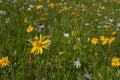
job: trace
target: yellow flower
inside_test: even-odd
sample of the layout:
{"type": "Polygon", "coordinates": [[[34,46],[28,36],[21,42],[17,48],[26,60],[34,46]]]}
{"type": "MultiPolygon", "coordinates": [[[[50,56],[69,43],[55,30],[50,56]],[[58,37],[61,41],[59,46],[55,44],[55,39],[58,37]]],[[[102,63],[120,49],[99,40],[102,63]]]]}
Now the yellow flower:
{"type": "Polygon", "coordinates": [[[55,7],[54,3],[50,3],[50,8],[54,8],[55,7]]]}
{"type": "Polygon", "coordinates": [[[95,8],[96,4],[95,3],[92,4],[95,8]]]}
{"type": "Polygon", "coordinates": [[[105,45],[108,41],[109,40],[107,36],[104,40],[100,40],[102,41],[102,45],[105,45]]]}
{"type": "Polygon", "coordinates": [[[24,20],[24,23],[27,23],[28,22],[26,17],[24,20]]]}
{"type": "Polygon", "coordinates": [[[37,54],[42,54],[43,52],[43,48],[48,49],[48,43],[51,41],[49,39],[45,40],[44,41],[45,37],[43,35],[42,37],[42,33],[39,37],[36,36],[34,41],[30,41],[31,45],[32,45],[31,52],[31,53],[36,55],[37,54]]]}
{"type": "Polygon", "coordinates": [[[65,7],[64,8],[65,11],[69,10],[69,8],[65,7]]]}
{"type": "Polygon", "coordinates": [[[100,40],[103,41],[105,40],[105,36],[100,36],[100,40]]]}
{"type": "Polygon", "coordinates": [[[113,38],[108,39],[108,43],[111,44],[115,39],[115,37],[111,37],[113,38]]]}
{"type": "Polygon", "coordinates": [[[33,31],[34,30],[34,26],[33,28],[31,24],[27,29],[28,34],[29,33],[33,31]]]}
{"type": "Polygon", "coordinates": [[[37,5],[36,8],[38,10],[43,7],[41,5],[37,5]]]}
{"type": "Polygon", "coordinates": [[[48,13],[45,13],[45,16],[48,16],[48,13]]]}
{"type": "Polygon", "coordinates": [[[87,7],[85,4],[81,4],[81,8],[86,9],[87,7]]]}
{"type": "Polygon", "coordinates": [[[47,19],[45,18],[40,18],[41,21],[45,21],[47,19]]]}
{"type": "Polygon", "coordinates": [[[7,56],[6,57],[2,57],[2,59],[0,59],[0,63],[1,67],[4,67],[9,66],[9,62],[10,63],[7,56]]]}
{"type": "Polygon", "coordinates": [[[116,35],[118,33],[115,31],[111,33],[113,34],[111,35],[116,35]]]}
{"type": "Polygon", "coordinates": [[[99,13],[97,15],[100,17],[103,15],[99,13]]]}
{"type": "Polygon", "coordinates": [[[51,0],[47,0],[47,3],[51,2],[49,1],[51,0]]]}
{"type": "Polygon", "coordinates": [[[42,0],[38,0],[38,2],[42,2],[42,0]]]}
{"type": "Polygon", "coordinates": [[[59,55],[63,54],[65,53],[61,51],[60,53],[59,51],[59,55]]]}
{"type": "Polygon", "coordinates": [[[98,7],[98,10],[102,10],[103,8],[100,4],[98,7]]]}
{"type": "Polygon", "coordinates": [[[59,14],[62,13],[62,10],[59,10],[58,12],[59,14]]]}
{"type": "Polygon", "coordinates": [[[74,12],[70,13],[73,15],[76,13],[74,12]]]}
{"type": "Polygon", "coordinates": [[[114,66],[120,66],[120,62],[119,58],[115,57],[113,58],[112,59],[111,65],[114,66]]]}
{"type": "Polygon", "coordinates": [[[62,6],[62,2],[61,3],[60,1],[59,6],[62,6]]]}
{"type": "Polygon", "coordinates": [[[91,43],[93,44],[97,44],[98,40],[97,38],[92,38],[91,43]]]}

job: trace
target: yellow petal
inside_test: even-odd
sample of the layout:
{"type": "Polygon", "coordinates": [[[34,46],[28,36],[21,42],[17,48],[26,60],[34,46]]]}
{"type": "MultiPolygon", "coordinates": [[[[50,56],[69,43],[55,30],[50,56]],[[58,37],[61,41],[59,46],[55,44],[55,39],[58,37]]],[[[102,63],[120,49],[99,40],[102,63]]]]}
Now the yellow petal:
{"type": "Polygon", "coordinates": [[[38,37],[36,35],[34,39],[37,40],[38,40],[38,37]]]}
{"type": "Polygon", "coordinates": [[[42,48],[48,49],[48,46],[45,45],[41,47],[44,47],[42,48]]]}
{"type": "Polygon", "coordinates": [[[31,53],[33,53],[37,50],[36,49],[34,46],[31,50],[31,53]]]}
{"type": "Polygon", "coordinates": [[[50,40],[46,40],[41,43],[43,44],[48,44],[50,40]]]}
{"type": "Polygon", "coordinates": [[[41,33],[39,39],[40,37],[40,41],[42,41],[42,35],[41,33]]]}
{"type": "Polygon", "coordinates": [[[39,51],[41,55],[43,53],[43,49],[40,47],[39,51]]]}

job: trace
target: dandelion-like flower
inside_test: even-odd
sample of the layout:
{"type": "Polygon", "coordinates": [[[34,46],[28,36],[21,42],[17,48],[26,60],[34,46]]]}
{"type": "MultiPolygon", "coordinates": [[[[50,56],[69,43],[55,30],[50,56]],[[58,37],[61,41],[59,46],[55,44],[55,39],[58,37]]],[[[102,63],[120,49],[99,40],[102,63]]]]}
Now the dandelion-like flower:
{"type": "Polygon", "coordinates": [[[28,34],[29,33],[33,31],[34,29],[35,28],[30,25],[27,29],[28,34]]]}
{"type": "Polygon", "coordinates": [[[80,61],[76,60],[78,61],[74,61],[74,65],[75,65],[77,69],[81,67],[81,65],[80,61]]]}
{"type": "Polygon", "coordinates": [[[109,38],[104,36],[100,36],[100,39],[102,42],[101,41],[102,45],[103,45],[107,44],[109,40],[109,38]]]}
{"type": "Polygon", "coordinates": [[[38,37],[36,36],[34,41],[28,41],[32,44],[31,53],[36,55],[37,54],[42,54],[43,52],[43,48],[48,49],[48,45],[50,41],[49,39],[45,40],[44,41],[45,37],[46,36],[42,36],[42,34],[38,37]]]}
{"type": "Polygon", "coordinates": [[[9,62],[10,63],[8,59],[8,56],[4,57],[3,56],[1,60],[0,58],[0,63],[1,67],[4,67],[9,66],[9,62]]]}
{"type": "Polygon", "coordinates": [[[54,3],[50,3],[50,8],[54,8],[55,7],[54,3]]]}
{"type": "Polygon", "coordinates": [[[112,60],[111,65],[114,66],[120,66],[120,59],[116,57],[112,58],[112,60]]]}
{"type": "Polygon", "coordinates": [[[111,39],[110,37],[108,41],[110,41],[107,43],[111,44],[114,40],[115,42],[115,37],[111,37],[111,39]]]}
{"type": "Polygon", "coordinates": [[[98,41],[98,39],[96,38],[92,38],[91,43],[96,45],[98,41]]]}

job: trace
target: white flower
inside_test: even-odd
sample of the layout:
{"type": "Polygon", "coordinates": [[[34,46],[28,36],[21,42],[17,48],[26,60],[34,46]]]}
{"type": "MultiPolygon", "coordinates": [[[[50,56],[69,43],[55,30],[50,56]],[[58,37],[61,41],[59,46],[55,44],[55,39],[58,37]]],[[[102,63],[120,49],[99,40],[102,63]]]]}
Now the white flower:
{"type": "Polygon", "coordinates": [[[29,11],[33,9],[31,8],[35,8],[34,7],[33,5],[29,5],[28,9],[27,10],[29,11]]]}
{"type": "Polygon", "coordinates": [[[98,20],[99,19],[95,19],[96,23],[98,20]]]}
{"type": "Polygon", "coordinates": [[[114,22],[114,20],[112,19],[108,20],[111,22],[114,22]]]}
{"type": "Polygon", "coordinates": [[[77,60],[78,61],[74,61],[74,65],[75,65],[77,69],[81,67],[81,63],[77,60]]]}
{"type": "Polygon", "coordinates": [[[89,26],[91,24],[87,23],[86,22],[85,26],[89,26]]]}
{"type": "Polygon", "coordinates": [[[92,76],[91,78],[91,74],[87,74],[89,73],[83,75],[83,77],[87,79],[91,80],[92,76]]]}
{"type": "Polygon", "coordinates": [[[101,28],[101,26],[97,26],[97,28],[101,28]]]}
{"type": "Polygon", "coordinates": [[[64,37],[69,37],[69,33],[64,33],[64,37]]]}
{"type": "Polygon", "coordinates": [[[16,3],[17,1],[18,0],[14,0],[13,3],[16,3]]]}
{"type": "Polygon", "coordinates": [[[2,15],[3,15],[7,14],[3,11],[0,11],[1,16],[2,15]]]}
{"type": "Polygon", "coordinates": [[[34,6],[30,4],[29,6],[30,8],[34,8],[34,6]]]}
{"type": "Polygon", "coordinates": [[[109,0],[104,0],[104,2],[107,2],[109,0]]]}

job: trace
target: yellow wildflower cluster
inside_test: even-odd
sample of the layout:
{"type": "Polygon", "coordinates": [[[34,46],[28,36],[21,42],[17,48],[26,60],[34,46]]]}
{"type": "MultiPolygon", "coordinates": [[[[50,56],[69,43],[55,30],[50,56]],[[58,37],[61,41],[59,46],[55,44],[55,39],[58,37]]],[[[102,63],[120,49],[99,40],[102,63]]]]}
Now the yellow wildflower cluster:
{"type": "Polygon", "coordinates": [[[3,67],[9,66],[9,62],[10,63],[7,56],[6,57],[2,57],[0,60],[0,66],[3,67]]]}
{"type": "Polygon", "coordinates": [[[117,57],[116,57],[112,58],[112,60],[111,65],[114,66],[118,66],[116,67],[120,66],[120,59],[117,57]]]}
{"type": "Polygon", "coordinates": [[[100,38],[102,45],[104,45],[108,43],[109,44],[111,44],[114,40],[115,42],[115,37],[113,37],[109,38],[104,36],[100,36],[100,38]]]}
{"type": "Polygon", "coordinates": [[[99,42],[97,41],[100,40],[100,41],[102,45],[109,44],[109,45],[114,41],[115,41],[116,38],[115,37],[111,37],[109,38],[104,36],[100,36],[100,38],[99,39],[97,38],[93,38],[91,39],[91,43],[95,45],[99,42]]]}

